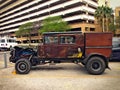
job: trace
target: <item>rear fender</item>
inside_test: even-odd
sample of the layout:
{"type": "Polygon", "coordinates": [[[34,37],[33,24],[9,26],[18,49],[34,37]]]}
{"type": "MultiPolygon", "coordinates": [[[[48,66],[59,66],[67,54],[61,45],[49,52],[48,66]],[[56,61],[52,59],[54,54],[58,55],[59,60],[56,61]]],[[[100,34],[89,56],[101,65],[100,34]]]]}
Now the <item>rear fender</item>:
{"type": "Polygon", "coordinates": [[[110,69],[108,65],[109,59],[104,56],[104,55],[97,53],[91,53],[93,54],[89,54],[83,61],[84,64],[86,64],[90,58],[98,56],[96,57],[98,57],[102,58],[104,61],[106,65],[107,66],[105,67],[110,69]]]}

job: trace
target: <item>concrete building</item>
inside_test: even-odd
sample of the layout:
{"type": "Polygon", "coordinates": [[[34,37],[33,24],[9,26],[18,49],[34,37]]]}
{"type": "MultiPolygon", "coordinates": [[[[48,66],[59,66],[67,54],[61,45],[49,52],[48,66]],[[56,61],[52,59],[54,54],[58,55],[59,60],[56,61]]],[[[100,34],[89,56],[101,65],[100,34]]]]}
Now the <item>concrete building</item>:
{"type": "MultiPolygon", "coordinates": [[[[1,36],[6,35],[15,35],[14,32],[18,30],[19,26],[27,22],[35,22],[44,20],[46,17],[51,16],[58,16],[58,15],[62,17],[63,19],[64,20],[68,22],[72,29],[70,30],[73,31],[80,31],[84,32],[89,31],[95,31],[95,27],[94,22],[95,18],[94,17],[94,13],[96,9],[98,6],[98,0],[0,0],[0,34],[1,36]]],[[[37,30],[35,30],[32,35],[34,37],[31,39],[37,40],[38,38],[38,34],[37,30]]],[[[19,38],[17,39],[24,40],[27,38],[23,36],[22,38],[19,38]]]]}
{"type": "MultiPolygon", "coordinates": [[[[116,7],[115,10],[115,18],[119,16],[120,16],[120,7],[116,7]]],[[[116,35],[119,36],[120,36],[120,29],[117,29],[116,31],[116,35]]]]}
{"type": "Polygon", "coordinates": [[[100,6],[104,5],[103,6],[107,5],[105,6],[110,6],[110,0],[98,0],[98,5],[100,6]]]}
{"type": "Polygon", "coordinates": [[[120,16],[120,7],[116,7],[115,10],[115,17],[120,16]]]}

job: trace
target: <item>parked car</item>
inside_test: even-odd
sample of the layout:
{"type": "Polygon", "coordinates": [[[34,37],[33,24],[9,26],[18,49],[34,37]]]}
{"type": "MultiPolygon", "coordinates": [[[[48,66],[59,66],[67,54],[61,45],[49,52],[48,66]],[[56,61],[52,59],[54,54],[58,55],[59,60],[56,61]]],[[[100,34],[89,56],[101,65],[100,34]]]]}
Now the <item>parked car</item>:
{"type": "Polygon", "coordinates": [[[120,60],[120,48],[118,48],[114,49],[116,48],[112,49],[111,61],[112,60],[120,60]]]}
{"type": "Polygon", "coordinates": [[[16,39],[17,38],[7,37],[0,37],[0,50],[10,50],[12,47],[17,46],[16,39]]]}
{"type": "Polygon", "coordinates": [[[113,47],[112,50],[112,54],[110,60],[114,61],[115,60],[120,60],[120,38],[114,37],[112,43],[113,47]]]}

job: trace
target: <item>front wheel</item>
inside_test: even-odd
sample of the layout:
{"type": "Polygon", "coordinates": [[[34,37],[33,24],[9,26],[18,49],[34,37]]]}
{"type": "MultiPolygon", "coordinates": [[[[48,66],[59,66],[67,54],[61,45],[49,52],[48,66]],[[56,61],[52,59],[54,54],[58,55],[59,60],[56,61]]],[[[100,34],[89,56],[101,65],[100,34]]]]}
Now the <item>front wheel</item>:
{"type": "Polygon", "coordinates": [[[15,65],[15,69],[18,74],[28,74],[30,72],[31,66],[30,62],[26,59],[21,59],[17,61],[15,65]]]}
{"type": "Polygon", "coordinates": [[[91,74],[97,75],[102,74],[105,70],[105,66],[106,68],[105,62],[102,58],[98,57],[93,57],[89,59],[86,65],[86,67],[87,71],[91,74]]]}

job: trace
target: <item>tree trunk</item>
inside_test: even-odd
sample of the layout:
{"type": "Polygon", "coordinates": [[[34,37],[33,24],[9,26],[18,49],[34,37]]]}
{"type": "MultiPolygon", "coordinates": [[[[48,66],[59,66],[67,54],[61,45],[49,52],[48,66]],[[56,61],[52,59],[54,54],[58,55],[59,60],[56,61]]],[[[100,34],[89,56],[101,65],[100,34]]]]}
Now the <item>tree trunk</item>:
{"type": "Polygon", "coordinates": [[[103,16],[102,23],[102,32],[105,32],[105,25],[104,27],[105,23],[104,17],[103,16]]]}
{"type": "Polygon", "coordinates": [[[106,16],[106,29],[107,33],[109,31],[108,28],[109,30],[108,25],[108,18],[106,16]]]}

